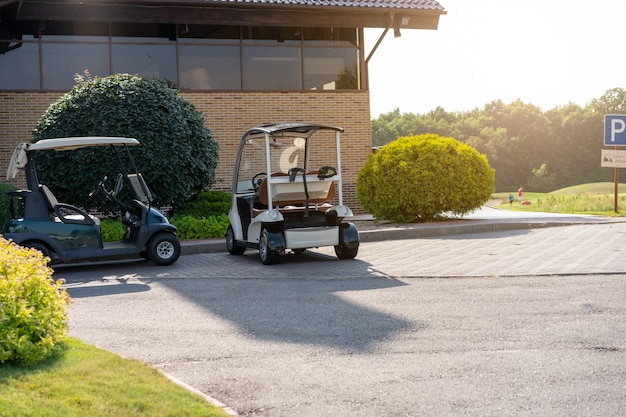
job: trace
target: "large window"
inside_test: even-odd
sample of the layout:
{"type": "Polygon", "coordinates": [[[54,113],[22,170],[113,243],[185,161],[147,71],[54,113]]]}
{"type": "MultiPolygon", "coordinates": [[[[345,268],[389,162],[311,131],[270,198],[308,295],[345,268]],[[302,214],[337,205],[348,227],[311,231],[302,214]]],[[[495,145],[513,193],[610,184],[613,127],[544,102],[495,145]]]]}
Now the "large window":
{"type": "Polygon", "coordinates": [[[293,91],[302,89],[302,69],[301,49],[297,47],[279,47],[281,48],[266,46],[244,46],[243,52],[244,60],[243,66],[244,76],[244,90],[251,91],[257,90],[272,91],[293,91]]]}
{"type": "Polygon", "coordinates": [[[68,91],[74,84],[75,75],[86,71],[95,76],[105,76],[116,73],[130,73],[174,82],[181,90],[194,91],[296,91],[354,89],[360,89],[359,62],[360,45],[357,28],[249,27],[200,25],[96,23],[49,22],[30,34],[21,34],[21,41],[0,31],[0,90],[33,90],[68,91]]]}
{"type": "Polygon", "coordinates": [[[74,74],[82,74],[87,70],[92,76],[105,76],[110,73],[109,56],[109,48],[107,44],[82,43],[49,43],[47,42],[42,45],[42,58],[43,90],[69,90],[74,84],[74,74]]]}
{"type": "Polygon", "coordinates": [[[208,47],[200,45],[179,45],[179,88],[186,90],[241,90],[241,75],[240,52],[239,47],[235,46],[216,46],[208,47]]]}
{"type": "Polygon", "coordinates": [[[305,89],[312,90],[358,89],[359,84],[358,57],[356,49],[350,48],[312,48],[304,48],[304,57],[305,89]]]}
{"type": "Polygon", "coordinates": [[[154,44],[117,44],[113,43],[111,47],[112,65],[112,73],[129,73],[163,80],[176,81],[177,77],[176,72],[176,48],[174,44],[170,45],[154,44]]]}
{"type": "Polygon", "coordinates": [[[40,89],[40,78],[39,47],[32,37],[24,37],[23,40],[15,42],[7,40],[3,42],[0,39],[0,90],[36,90],[40,89]]]}

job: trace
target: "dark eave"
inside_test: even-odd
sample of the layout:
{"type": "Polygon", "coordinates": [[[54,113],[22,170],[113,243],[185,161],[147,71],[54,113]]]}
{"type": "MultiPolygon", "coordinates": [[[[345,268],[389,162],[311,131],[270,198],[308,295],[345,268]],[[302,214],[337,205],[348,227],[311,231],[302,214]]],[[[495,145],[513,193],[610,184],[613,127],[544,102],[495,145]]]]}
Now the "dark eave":
{"type": "Polygon", "coordinates": [[[382,28],[395,27],[406,29],[437,29],[440,14],[447,14],[437,1],[429,0],[168,0],[88,0],[84,1],[62,0],[0,0],[0,8],[10,8],[15,20],[41,21],[79,21],[145,23],[177,23],[219,25],[264,26],[344,27],[382,28]]]}

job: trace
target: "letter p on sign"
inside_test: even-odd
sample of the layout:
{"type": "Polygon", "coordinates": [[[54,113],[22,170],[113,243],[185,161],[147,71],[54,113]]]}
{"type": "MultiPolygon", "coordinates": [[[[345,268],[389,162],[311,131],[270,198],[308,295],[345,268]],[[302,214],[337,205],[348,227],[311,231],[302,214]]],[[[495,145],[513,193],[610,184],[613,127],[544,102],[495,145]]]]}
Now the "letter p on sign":
{"type": "Polygon", "coordinates": [[[626,115],[605,115],[604,138],[604,146],[626,146],[626,115]]]}

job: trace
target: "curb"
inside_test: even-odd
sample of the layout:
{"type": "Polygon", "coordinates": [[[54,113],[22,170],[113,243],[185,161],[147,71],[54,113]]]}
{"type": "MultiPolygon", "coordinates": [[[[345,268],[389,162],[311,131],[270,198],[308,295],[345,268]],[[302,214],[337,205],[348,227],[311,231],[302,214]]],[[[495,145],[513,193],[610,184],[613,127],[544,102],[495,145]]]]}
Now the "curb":
{"type": "MultiPolygon", "coordinates": [[[[513,230],[535,229],[540,228],[589,224],[602,224],[625,221],[621,220],[612,221],[604,219],[581,221],[525,221],[521,219],[517,221],[483,221],[477,220],[467,221],[463,220],[459,221],[423,224],[395,225],[376,223],[369,221],[356,221],[361,242],[375,242],[391,240],[399,240],[450,236],[479,233],[497,232],[513,230]]],[[[190,255],[226,252],[225,238],[193,240],[181,241],[181,255],[190,255]]]]}

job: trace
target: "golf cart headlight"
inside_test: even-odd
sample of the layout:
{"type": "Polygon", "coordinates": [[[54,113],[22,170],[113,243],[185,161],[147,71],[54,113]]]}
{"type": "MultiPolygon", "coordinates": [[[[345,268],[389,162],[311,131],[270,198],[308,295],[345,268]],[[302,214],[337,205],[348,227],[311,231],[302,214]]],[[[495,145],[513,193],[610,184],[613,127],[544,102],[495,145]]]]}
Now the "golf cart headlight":
{"type": "Polygon", "coordinates": [[[279,218],[279,214],[278,210],[273,209],[269,211],[268,212],[268,217],[272,220],[276,220],[279,218]]]}
{"type": "Polygon", "coordinates": [[[352,214],[350,209],[346,206],[345,205],[341,205],[337,207],[337,210],[336,210],[339,216],[342,217],[348,216],[352,214]]]}

